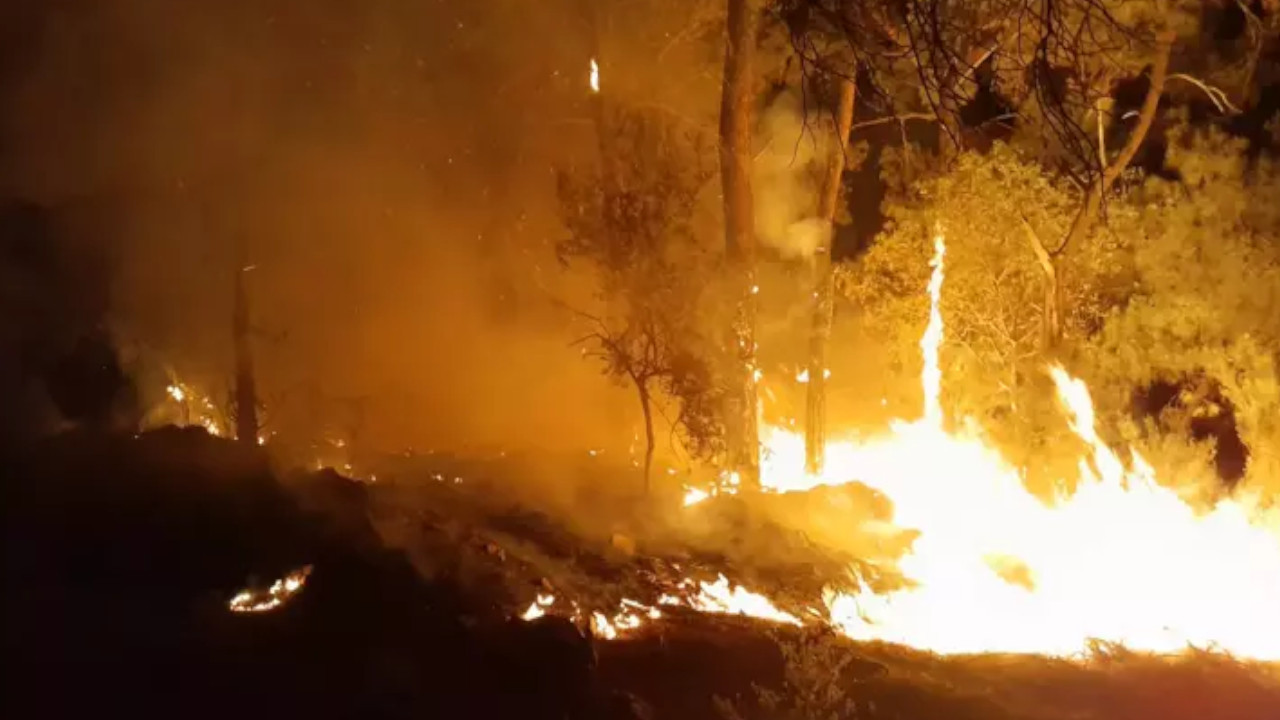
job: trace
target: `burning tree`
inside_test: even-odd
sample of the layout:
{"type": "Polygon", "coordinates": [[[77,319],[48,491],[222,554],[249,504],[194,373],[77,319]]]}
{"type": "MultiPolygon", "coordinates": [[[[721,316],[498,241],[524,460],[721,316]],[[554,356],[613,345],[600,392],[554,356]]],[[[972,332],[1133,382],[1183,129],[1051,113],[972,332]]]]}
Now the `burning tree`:
{"type": "Polygon", "coordinates": [[[964,153],[949,170],[914,182],[912,192],[887,204],[890,226],[868,253],[842,278],[841,286],[863,310],[863,322],[896,357],[910,357],[925,313],[917,288],[925,283],[929,228],[938,220],[948,229],[950,281],[941,306],[950,328],[944,359],[956,381],[945,388],[951,415],[977,419],[1021,466],[1033,459],[1071,461],[1066,429],[1053,411],[1052,393],[1042,371],[1048,357],[1039,338],[1045,301],[1062,302],[1061,330],[1072,341],[1057,348],[1105,391],[1102,409],[1108,431],[1141,449],[1165,478],[1201,482],[1244,472],[1246,483],[1262,488],[1274,484],[1277,451],[1275,329],[1277,268],[1274,240],[1280,232],[1273,203],[1262,201],[1276,192],[1276,168],[1265,158],[1248,171],[1248,143],[1214,129],[1194,129],[1183,114],[1165,115],[1163,173],[1142,178],[1134,174],[1111,194],[1105,222],[1081,248],[1054,260],[1062,278],[1056,299],[1044,297],[1042,261],[1026,248],[1025,228],[1067,228],[1079,214],[1079,192],[1068,179],[1053,176],[1027,149],[999,143],[985,154],[964,153]],[[1149,399],[1160,385],[1170,388],[1171,400],[1149,399]],[[1247,461],[1247,470],[1222,470],[1247,461]]]}
{"type": "MultiPolygon", "coordinates": [[[[1086,339],[1080,351],[1098,382],[1111,386],[1107,395],[1122,399],[1112,415],[1128,416],[1127,398],[1162,383],[1179,391],[1162,407],[1151,407],[1154,423],[1120,424],[1128,440],[1160,448],[1149,456],[1162,459],[1171,455],[1171,441],[1204,440],[1225,433],[1237,434],[1245,452],[1244,484],[1274,492],[1280,473],[1280,337],[1275,320],[1280,315],[1280,213],[1272,199],[1280,195],[1280,170],[1273,159],[1250,160],[1248,142],[1216,129],[1194,129],[1180,121],[1170,128],[1167,163],[1177,170],[1176,180],[1152,176],[1109,211],[1109,224],[1124,244],[1123,276],[1126,290],[1122,302],[1111,302],[1100,328],[1086,339]],[[1187,415],[1187,424],[1171,422],[1170,411],[1187,415]]],[[[1221,472],[1223,446],[1216,449],[1221,472]]]]}
{"type": "MultiPolygon", "coordinates": [[[[928,282],[933,230],[940,223],[948,238],[948,285],[940,306],[950,328],[944,360],[951,375],[962,380],[947,386],[944,398],[950,416],[971,418],[994,431],[1003,448],[1019,457],[1032,456],[1056,435],[1068,432],[1055,407],[1054,393],[1043,370],[1045,362],[1040,340],[1043,295],[1041,268],[1027,247],[1022,222],[1046,226],[1066,226],[1075,208],[1069,183],[1046,176],[1041,167],[1007,145],[997,144],[986,154],[963,153],[947,173],[927,176],[912,184],[913,192],[886,205],[889,224],[884,234],[859,261],[840,272],[840,288],[862,310],[861,321],[872,337],[891,350],[891,356],[910,368],[917,360],[916,342],[927,317],[927,301],[918,290],[928,282]]],[[[1062,294],[1074,311],[1066,317],[1074,334],[1081,335],[1100,325],[1109,281],[1118,271],[1120,249],[1113,243],[1100,243],[1093,253],[1073,256],[1062,294]]]]}
{"type": "Polygon", "coordinates": [[[585,354],[602,361],[606,375],[635,387],[644,418],[646,442],[644,468],[647,489],[656,442],[655,417],[665,397],[674,400],[679,408],[670,423],[681,432],[687,448],[697,455],[712,455],[720,450],[723,431],[719,414],[722,393],[712,371],[711,350],[700,328],[708,278],[713,276],[708,255],[700,250],[691,222],[698,192],[712,176],[706,144],[696,133],[673,125],[657,114],[619,109],[605,117],[615,152],[605,170],[560,171],[557,190],[568,236],[557,249],[563,263],[581,263],[590,268],[597,283],[593,310],[575,309],[588,324],[588,332],[578,340],[585,354]]]}

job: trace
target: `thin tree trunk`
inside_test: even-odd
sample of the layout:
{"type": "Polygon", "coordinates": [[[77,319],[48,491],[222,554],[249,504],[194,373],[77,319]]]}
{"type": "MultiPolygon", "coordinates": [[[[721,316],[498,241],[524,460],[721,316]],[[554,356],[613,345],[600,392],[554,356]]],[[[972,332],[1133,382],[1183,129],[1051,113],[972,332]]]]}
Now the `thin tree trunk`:
{"type": "Polygon", "coordinates": [[[832,259],[834,240],[834,222],[837,209],[856,94],[855,78],[844,78],[840,84],[839,101],[835,115],[834,142],[818,210],[819,217],[825,222],[828,233],[826,247],[820,248],[814,257],[815,288],[810,333],[805,431],[806,471],[815,475],[821,472],[824,463],[827,348],[833,320],[834,276],[832,270],[832,259]]]}
{"type": "Polygon", "coordinates": [[[752,153],[751,143],[754,97],[754,58],[760,12],[759,0],[728,0],[727,31],[720,117],[720,160],[726,241],[726,257],[735,307],[732,331],[736,361],[734,387],[730,394],[727,421],[727,438],[729,446],[729,466],[738,473],[742,483],[749,488],[759,486],[759,442],[758,438],[755,339],[754,216],[750,173],[752,153]]]}
{"type": "Polygon", "coordinates": [[[645,429],[646,442],[644,464],[644,488],[646,495],[651,494],[652,474],[652,464],[655,447],[655,439],[650,396],[646,384],[636,379],[636,384],[642,407],[645,429]]]}
{"type": "Polygon", "coordinates": [[[235,362],[235,413],[236,439],[240,442],[256,446],[259,428],[256,410],[257,400],[256,383],[250,343],[250,309],[245,280],[246,269],[242,262],[238,262],[235,268],[235,291],[233,315],[233,327],[235,362]]]}
{"type": "Polygon", "coordinates": [[[1106,165],[1088,189],[1084,202],[1075,216],[1060,246],[1050,253],[1052,271],[1046,266],[1046,296],[1044,309],[1045,351],[1052,351],[1060,344],[1062,337],[1062,320],[1065,302],[1062,290],[1063,280],[1062,256],[1069,250],[1074,250],[1091,231],[1100,213],[1103,200],[1133,159],[1152,126],[1167,77],[1168,64],[1175,36],[1172,31],[1163,31],[1158,38],[1158,50],[1152,66],[1148,90],[1139,113],[1138,122],[1125,144],[1112,162],[1106,165]]]}

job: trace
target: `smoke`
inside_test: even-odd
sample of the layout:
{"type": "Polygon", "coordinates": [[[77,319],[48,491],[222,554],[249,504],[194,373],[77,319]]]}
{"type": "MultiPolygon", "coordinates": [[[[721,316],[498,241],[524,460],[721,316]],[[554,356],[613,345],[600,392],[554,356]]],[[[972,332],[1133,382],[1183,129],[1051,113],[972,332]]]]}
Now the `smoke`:
{"type": "Polygon", "coordinates": [[[832,233],[830,223],[815,216],[830,140],[817,121],[806,124],[800,101],[792,93],[783,93],[760,115],[759,146],[754,165],[755,222],[758,240],[776,249],[786,259],[809,259],[820,249],[828,247],[832,233]]]}
{"type": "MultiPolygon", "coordinates": [[[[582,35],[564,15],[515,3],[316,0],[312,3],[131,0],[67,0],[43,15],[32,9],[20,53],[8,46],[0,86],[0,195],[33,203],[64,222],[71,246],[96,248],[107,277],[108,322],[134,365],[168,369],[220,400],[231,375],[231,303],[234,274],[248,264],[256,361],[267,423],[323,424],[351,405],[363,406],[361,436],[379,450],[482,446],[570,449],[630,443],[634,421],[633,399],[577,355],[565,315],[547,298],[558,282],[550,248],[559,237],[550,168],[590,137],[564,131],[585,106],[586,45],[547,39],[582,35]]],[[[164,372],[143,374],[161,391],[164,372]]]]}

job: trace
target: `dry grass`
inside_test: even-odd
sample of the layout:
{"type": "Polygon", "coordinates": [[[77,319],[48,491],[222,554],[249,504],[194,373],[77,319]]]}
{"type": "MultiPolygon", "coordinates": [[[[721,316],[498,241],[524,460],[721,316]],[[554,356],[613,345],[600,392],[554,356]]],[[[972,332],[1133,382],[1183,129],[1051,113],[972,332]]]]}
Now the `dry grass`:
{"type": "Polygon", "coordinates": [[[896,717],[924,720],[935,718],[986,720],[1133,720],[1151,718],[1178,720],[1230,718],[1238,720],[1273,720],[1280,717],[1280,666],[1245,662],[1217,653],[1192,651],[1176,656],[1159,656],[1100,646],[1078,661],[1019,655],[941,656],[888,644],[851,642],[828,635],[805,634],[779,639],[785,669],[780,682],[758,684],[751,693],[742,694],[729,704],[743,718],[795,718],[896,717]]]}

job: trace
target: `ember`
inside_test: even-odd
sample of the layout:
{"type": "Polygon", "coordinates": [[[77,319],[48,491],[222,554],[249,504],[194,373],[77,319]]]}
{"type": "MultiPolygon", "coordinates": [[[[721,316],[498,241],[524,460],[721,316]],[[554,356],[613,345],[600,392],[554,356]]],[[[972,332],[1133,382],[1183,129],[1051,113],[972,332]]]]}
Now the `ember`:
{"type": "Polygon", "coordinates": [[[165,387],[165,391],[170,401],[169,408],[176,406],[178,413],[174,417],[171,408],[166,414],[170,416],[167,422],[187,426],[202,426],[209,434],[220,437],[224,436],[225,430],[221,422],[217,419],[217,409],[211,400],[190,386],[175,380],[165,387]]]}
{"type": "Polygon", "coordinates": [[[283,605],[302,590],[313,567],[308,565],[277,580],[266,590],[243,589],[228,602],[228,609],[235,613],[253,613],[271,611],[283,605]]]}
{"type": "MultiPolygon", "coordinates": [[[[704,612],[712,613],[744,615],[798,626],[803,624],[792,614],[780,610],[765,596],[748,590],[739,585],[731,587],[729,581],[723,574],[714,582],[700,582],[696,584],[698,593],[689,597],[687,603],[689,607],[704,612]]],[[[686,601],[674,595],[664,595],[658,602],[665,605],[684,605],[686,601]]],[[[694,587],[693,581],[687,580],[680,584],[682,588],[690,589],[694,587]]]]}
{"type": "Polygon", "coordinates": [[[554,595],[545,595],[539,594],[536,599],[526,610],[521,616],[521,619],[528,621],[543,617],[546,613],[546,608],[549,608],[555,601],[554,595]]]}

